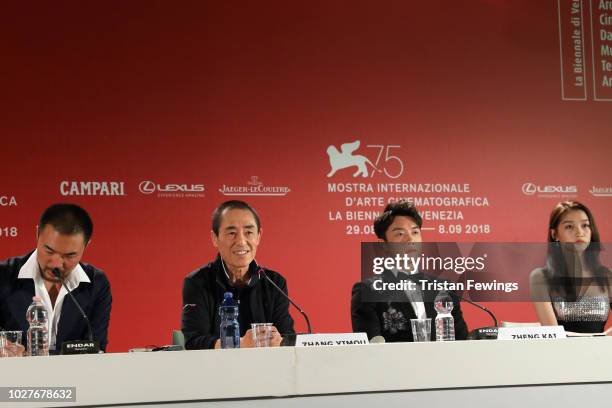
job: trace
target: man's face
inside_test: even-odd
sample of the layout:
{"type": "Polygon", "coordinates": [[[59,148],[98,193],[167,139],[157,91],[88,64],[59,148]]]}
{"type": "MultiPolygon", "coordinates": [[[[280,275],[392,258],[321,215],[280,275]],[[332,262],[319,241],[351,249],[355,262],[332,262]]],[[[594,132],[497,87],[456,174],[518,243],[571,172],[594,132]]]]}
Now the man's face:
{"type": "Polygon", "coordinates": [[[411,217],[398,215],[395,218],[385,233],[385,242],[404,245],[389,245],[387,249],[391,251],[391,256],[402,255],[406,255],[410,257],[418,256],[422,249],[420,244],[422,241],[421,231],[416,222],[411,217]]]}
{"type": "Polygon", "coordinates": [[[60,234],[52,225],[45,225],[43,229],[38,231],[37,240],[37,260],[40,267],[43,278],[47,280],[56,280],[51,269],[57,268],[61,271],[62,277],[65,279],[81,260],[86,246],[83,233],[68,235],[60,234]]]}
{"type": "Polygon", "coordinates": [[[213,231],[211,235],[213,244],[218,250],[222,259],[231,271],[247,268],[251,262],[255,257],[257,248],[259,244],[261,236],[261,231],[258,231],[254,216],[249,210],[239,209],[227,209],[222,213],[220,226],[218,236],[213,231]]]}
{"type": "Polygon", "coordinates": [[[397,243],[401,243],[422,242],[421,231],[416,222],[410,217],[401,215],[395,217],[392,223],[386,231],[385,234],[385,238],[386,242],[397,243]]]}

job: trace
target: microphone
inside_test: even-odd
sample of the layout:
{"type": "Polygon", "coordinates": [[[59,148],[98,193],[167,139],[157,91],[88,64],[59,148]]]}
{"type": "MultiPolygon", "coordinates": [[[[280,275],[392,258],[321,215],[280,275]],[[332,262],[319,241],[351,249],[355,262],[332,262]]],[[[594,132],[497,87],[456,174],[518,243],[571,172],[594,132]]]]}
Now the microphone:
{"type": "Polygon", "coordinates": [[[473,340],[477,340],[486,339],[490,340],[497,339],[498,331],[498,322],[495,316],[489,309],[484,306],[463,297],[457,293],[453,292],[459,299],[468,303],[486,312],[492,319],[494,323],[494,326],[488,326],[475,329],[470,332],[467,339],[473,340]]]}
{"type": "Polygon", "coordinates": [[[257,273],[259,279],[262,279],[262,276],[277,290],[301,313],[305,320],[307,324],[308,330],[308,334],[312,334],[312,330],[310,322],[308,316],[279,286],[270,279],[263,268],[258,265],[258,269],[257,273]]]}
{"type": "Polygon", "coordinates": [[[59,268],[53,268],[52,271],[55,276],[65,289],[80,313],[87,326],[88,332],[88,343],[81,340],[62,342],[62,354],[72,354],[95,353],[99,353],[99,342],[93,340],[93,333],[89,319],[79,303],[65,283],[60,271],[59,268]]]}
{"type": "Polygon", "coordinates": [[[372,344],[381,344],[386,342],[385,338],[383,336],[377,335],[379,336],[375,336],[369,340],[369,343],[372,344]]]}

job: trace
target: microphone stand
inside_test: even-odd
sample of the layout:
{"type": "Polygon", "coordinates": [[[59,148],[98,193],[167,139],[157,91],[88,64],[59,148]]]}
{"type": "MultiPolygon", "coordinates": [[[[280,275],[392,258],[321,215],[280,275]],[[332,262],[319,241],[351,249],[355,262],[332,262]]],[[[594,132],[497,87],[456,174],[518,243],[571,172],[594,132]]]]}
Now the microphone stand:
{"type": "Polygon", "coordinates": [[[67,286],[64,279],[62,278],[60,270],[54,267],[53,272],[56,278],[60,281],[62,285],[66,290],[69,296],[85,321],[88,329],[88,339],[90,342],[93,341],[93,333],[91,325],[88,317],[80,305],[74,297],[71,291],[67,286]]]}
{"type": "Polygon", "coordinates": [[[93,339],[93,332],[90,321],[88,317],[66,284],[64,279],[62,277],[59,268],[53,268],[53,274],[61,283],[86,323],[88,331],[88,342],[79,340],[65,341],[62,344],[62,354],[97,354],[100,350],[99,342],[93,339]]]}
{"type": "Polygon", "coordinates": [[[308,317],[306,313],[293,301],[289,297],[279,286],[270,279],[263,268],[259,266],[258,273],[257,271],[259,279],[261,279],[263,274],[263,277],[272,285],[301,313],[305,320],[307,324],[308,330],[308,334],[312,334],[312,330],[310,322],[308,317]]]}
{"type": "Polygon", "coordinates": [[[484,306],[465,298],[458,294],[459,293],[454,292],[457,297],[461,300],[466,302],[472,305],[481,310],[485,311],[492,319],[494,323],[494,326],[490,326],[482,327],[472,330],[469,334],[468,339],[475,340],[480,340],[484,339],[491,340],[497,339],[498,329],[498,322],[495,316],[489,309],[484,306]]]}

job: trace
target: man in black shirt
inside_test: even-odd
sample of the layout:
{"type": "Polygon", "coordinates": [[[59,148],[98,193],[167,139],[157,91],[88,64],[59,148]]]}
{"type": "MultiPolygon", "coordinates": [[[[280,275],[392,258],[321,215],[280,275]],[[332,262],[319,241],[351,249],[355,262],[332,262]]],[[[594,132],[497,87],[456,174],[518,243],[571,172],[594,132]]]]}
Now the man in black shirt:
{"type": "Polygon", "coordinates": [[[191,273],[185,278],[183,290],[182,328],[186,349],[220,348],[219,334],[220,318],[218,311],[225,292],[231,292],[239,302],[239,321],[241,334],[240,347],[253,347],[253,341],[250,327],[251,323],[274,323],[272,345],[280,345],[283,334],[294,334],[293,321],[288,311],[289,301],[260,274],[264,273],[287,294],[287,285],[285,280],[279,273],[260,267],[255,260],[256,251],[260,242],[262,231],[259,217],[253,208],[243,201],[232,200],[223,203],[213,212],[211,237],[213,245],[218,249],[218,255],[215,260],[191,273]]]}
{"type": "MultiPolygon", "coordinates": [[[[351,304],[351,311],[352,327],[354,332],[366,332],[369,338],[380,336],[384,337],[386,342],[413,341],[410,319],[421,318],[435,318],[436,312],[432,301],[438,292],[432,291],[388,294],[378,295],[372,289],[371,281],[358,282],[353,286],[351,304]],[[381,301],[370,301],[377,298],[381,301]]],[[[374,229],[377,236],[381,241],[392,243],[412,244],[418,246],[422,241],[421,231],[422,219],[416,208],[411,203],[403,201],[388,204],[383,212],[374,222],[374,229]]],[[[384,282],[396,283],[402,280],[412,280],[416,282],[430,279],[419,271],[385,270],[381,275],[384,282]]],[[[458,297],[451,291],[450,295],[454,304],[452,315],[454,319],[455,331],[455,338],[460,341],[467,338],[468,330],[461,311],[458,297]]],[[[435,330],[432,323],[431,339],[435,341],[435,330]]]]}

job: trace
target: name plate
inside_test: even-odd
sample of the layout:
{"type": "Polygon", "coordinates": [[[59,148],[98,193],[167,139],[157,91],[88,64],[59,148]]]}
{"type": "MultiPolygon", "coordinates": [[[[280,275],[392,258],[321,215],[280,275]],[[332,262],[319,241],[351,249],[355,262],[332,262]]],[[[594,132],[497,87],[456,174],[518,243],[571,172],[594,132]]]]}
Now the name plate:
{"type": "Polygon", "coordinates": [[[295,346],[299,347],[334,346],[355,345],[367,345],[369,342],[366,333],[328,333],[324,334],[305,334],[297,335],[295,346]]]}
{"type": "Polygon", "coordinates": [[[535,327],[500,327],[498,330],[497,340],[545,340],[566,338],[567,337],[563,326],[539,326],[535,327]]]}

